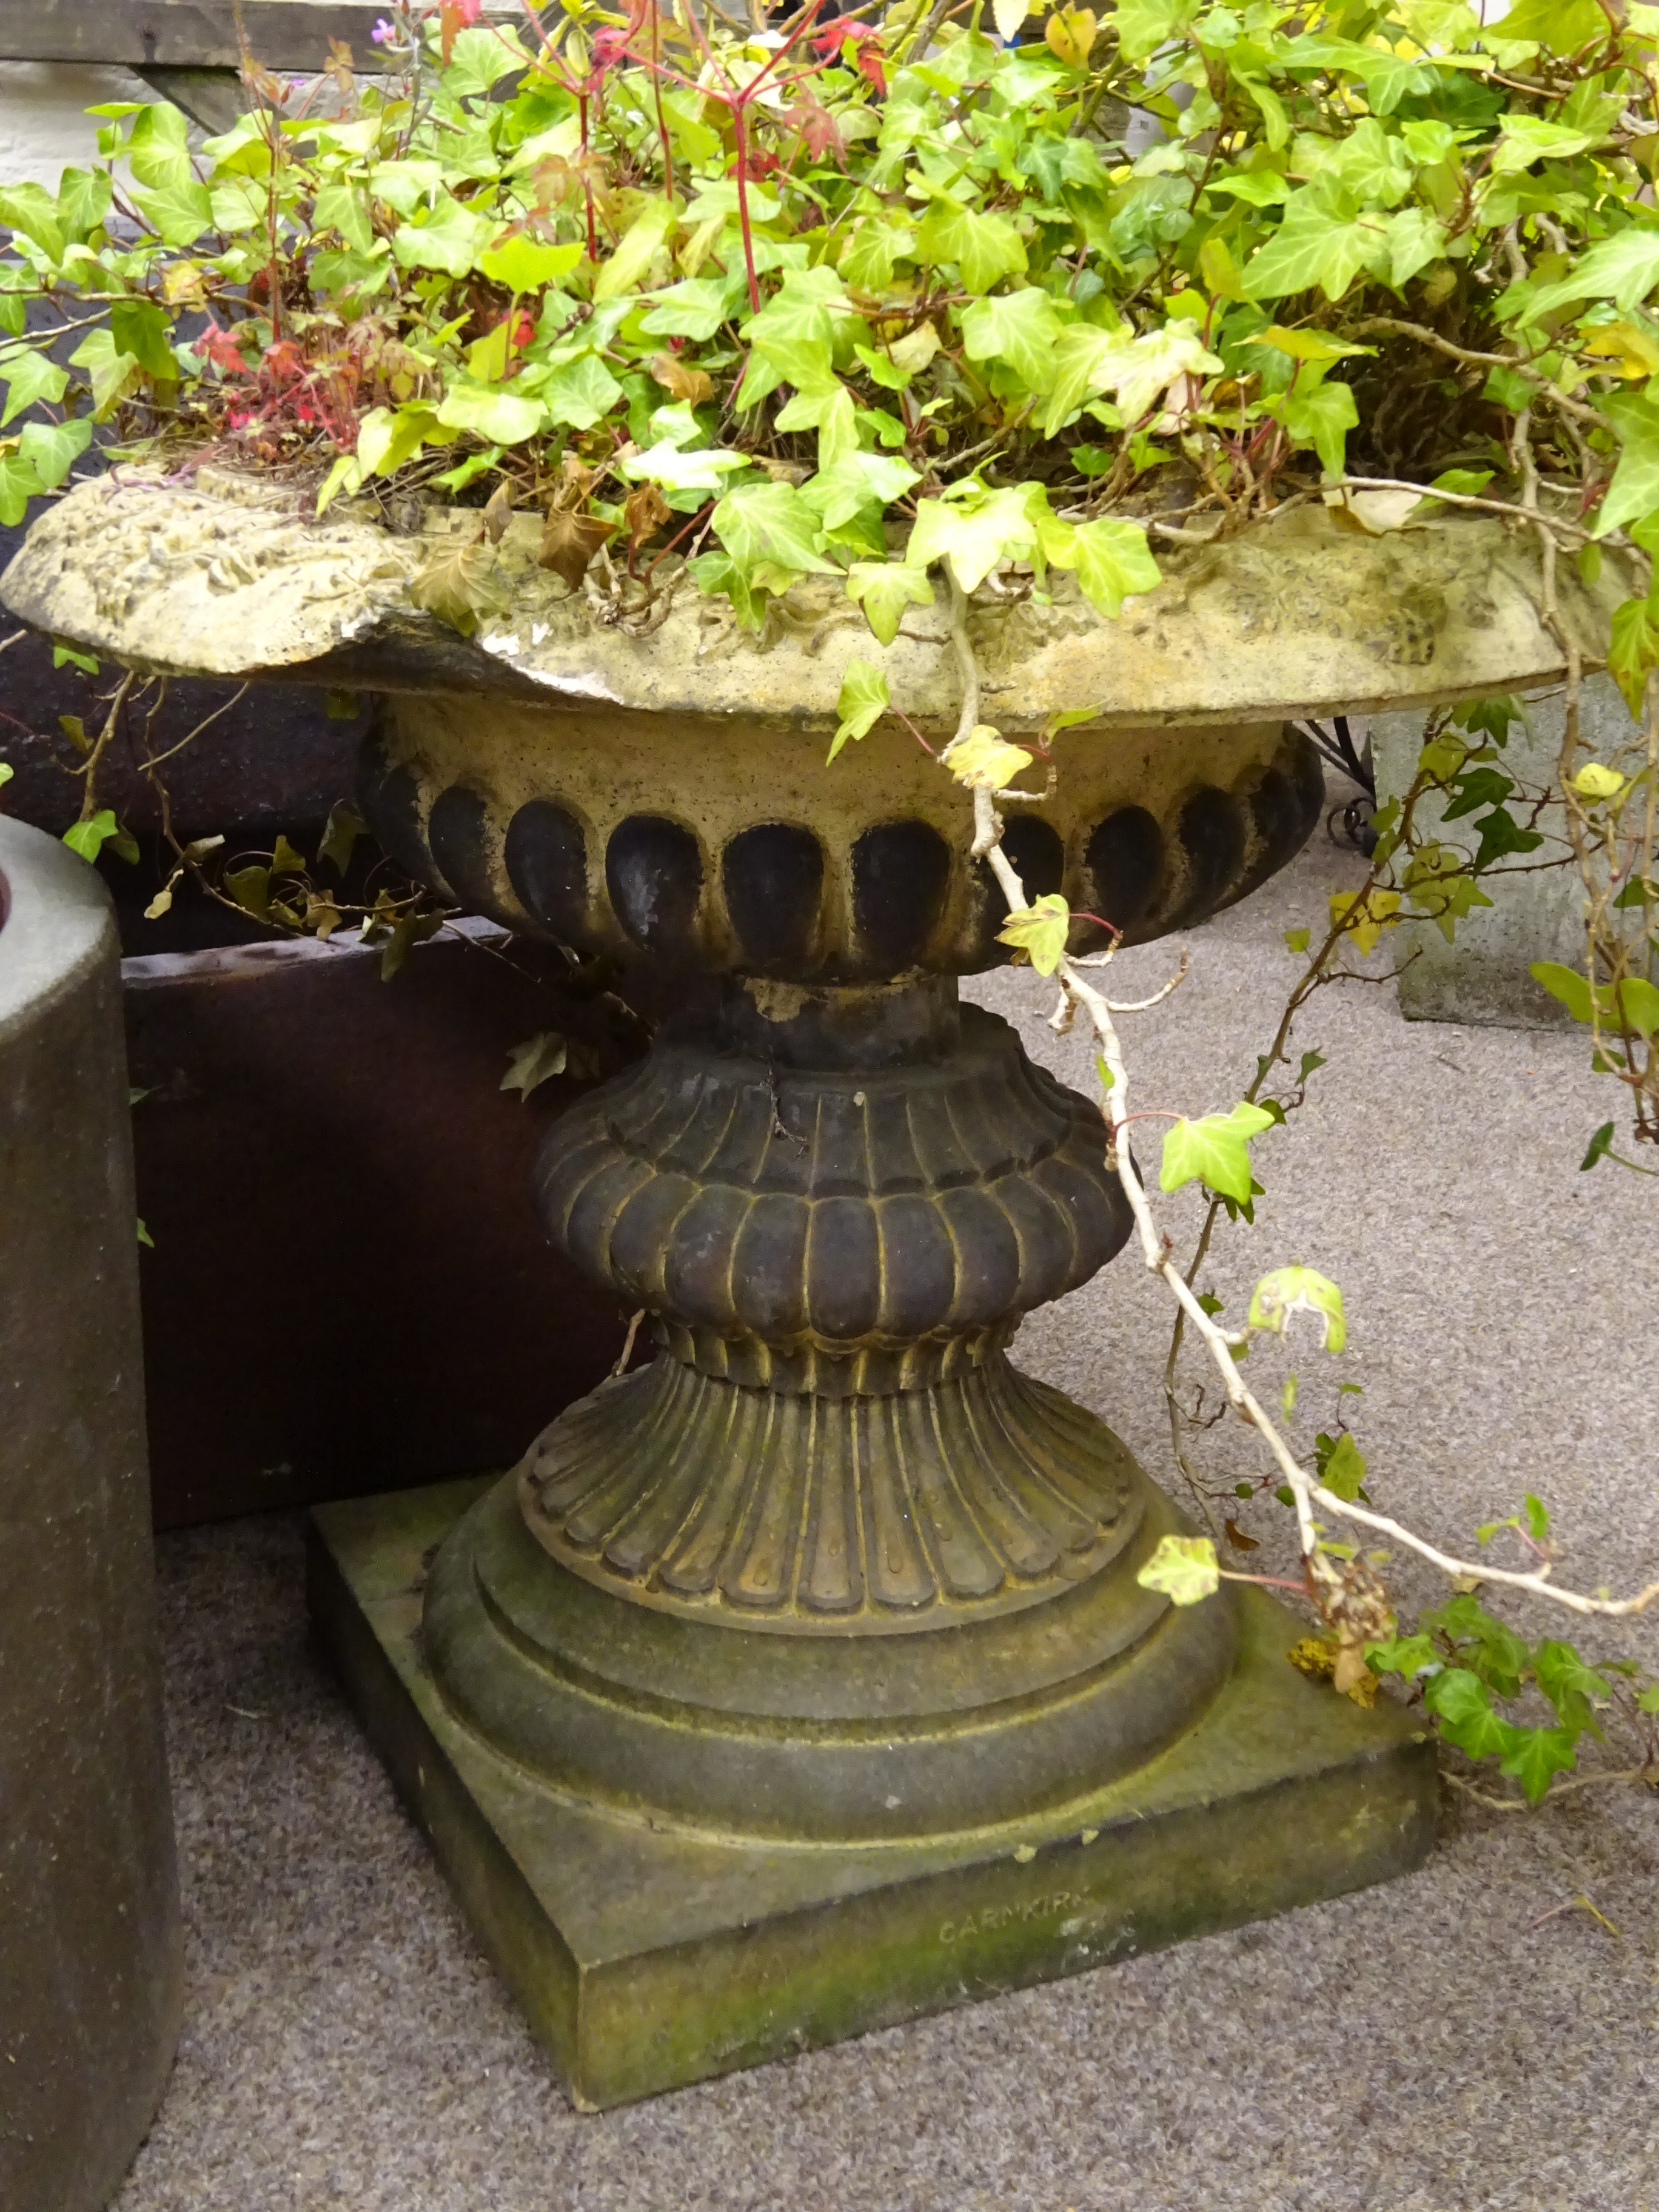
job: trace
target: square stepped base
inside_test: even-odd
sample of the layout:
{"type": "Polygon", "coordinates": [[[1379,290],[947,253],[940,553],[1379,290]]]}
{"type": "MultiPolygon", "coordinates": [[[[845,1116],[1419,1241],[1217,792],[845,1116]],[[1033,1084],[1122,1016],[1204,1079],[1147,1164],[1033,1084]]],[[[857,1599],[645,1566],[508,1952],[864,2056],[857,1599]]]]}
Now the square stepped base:
{"type": "Polygon", "coordinates": [[[1306,1625],[1258,1589],[1242,1588],[1240,1654],[1231,1680],[1194,1729],[1145,1768],[1054,1813],[972,1835],[870,1846],[737,1845],[631,1820],[551,1791],[459,1724],[442,1703],[422,1659],[419,1633],[424,1576],[434,1551],[486,1485],[472,1480],[334,1504],[313,1513],[307,1579],[313,1617],[370,1738],[433,1847],[474,1929],[581,2108],[601,2109],[1344,1893],[1416,1868],[1434,1840],[1435,1751],[1418,1717],[1386,1701],[1368,1711],[1300,1676],[1284,1656],[1306,1625]]]}

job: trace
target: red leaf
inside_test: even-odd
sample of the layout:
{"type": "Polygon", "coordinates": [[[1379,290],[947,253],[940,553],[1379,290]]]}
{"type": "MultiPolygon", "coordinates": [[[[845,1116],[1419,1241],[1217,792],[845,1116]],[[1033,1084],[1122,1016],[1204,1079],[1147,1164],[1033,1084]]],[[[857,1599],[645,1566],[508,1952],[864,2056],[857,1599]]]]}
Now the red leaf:
{"type": "Polygon", "coordinates": [[[884,51],[879,31],[872,26],[859,22],[844,23],[836,20],[815,34],[810,44],[820,56],[843,56],[847,45],[855,47],[855,67],[884,95],[886,89],[883,64],[884,51]]]}
{"type": "Polygon", "coordinates": [[[476,24],[481,13],[483,0],[443,0],[440,10],[441,50],[442,64],[446,68],[450,64],[454,40],[460,29],[476,24]]]}
{"type": "Polygon", "coordinates": [[[846,148],[831,112],[804,88],[780,118],[781,122],[798,134],[813,161],[830,156],[844,169],[846,163],[846,148]]]}
{"type": "Polygon", "coordinates": [[[210,360],[224,374],[241,374],[246,367],[244,357],[231,332],[216,323],[210,322],[208,327],[195,342],[192,349],[198,356],[210,360]]]}

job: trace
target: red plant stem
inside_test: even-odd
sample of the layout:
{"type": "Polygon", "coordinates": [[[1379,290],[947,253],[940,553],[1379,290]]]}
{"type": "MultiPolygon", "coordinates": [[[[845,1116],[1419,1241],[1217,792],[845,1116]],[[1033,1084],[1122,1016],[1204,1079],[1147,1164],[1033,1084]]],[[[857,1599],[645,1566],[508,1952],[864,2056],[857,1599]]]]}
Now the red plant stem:
{"type": "Polygon", "coordinates": [[[672,201],[673,198],[673,172],[672,148],[664,115],[660,66],[660,21],[655,0],[651,0],[651,19],[652,38],[651,69],[656,115],[663,159],[665,195],[672,201]]]}
{"type": "Polygon", "coordinates": [[[1289,1589],[1305,1596],[1309,1594],[1305,1582],[1282,1577],[1254,1574],[1217,1568],[1219,1578],[1236,1582],[1249,1583],[1265,1587],[1289,1589]]]}
{"type": "Polygon", "coordinates": [[[758,314],[762,305],[755,261],[747,192],[748,148],[746,121],[746,101],[740,96],[730,103],[736,152],[736,179],[739,220],[751,313],[758,314]]]}
{"type": "Polygon", "coordinates": [[[712,514],[714,501],[708,501],[693,515],[688,522],[669,539],[655,556],[644,580],[648,583],[660,563],[689,535],[712,514]]]}
{"type": "Polygon", "coordinates": [[[578,94],[580,127],[580,137],[587,234],[587,257],[591,264],[597,264],[597,240],[593,196],[588,161],[589,146],[588,95],[584,88],[578,94]]]}

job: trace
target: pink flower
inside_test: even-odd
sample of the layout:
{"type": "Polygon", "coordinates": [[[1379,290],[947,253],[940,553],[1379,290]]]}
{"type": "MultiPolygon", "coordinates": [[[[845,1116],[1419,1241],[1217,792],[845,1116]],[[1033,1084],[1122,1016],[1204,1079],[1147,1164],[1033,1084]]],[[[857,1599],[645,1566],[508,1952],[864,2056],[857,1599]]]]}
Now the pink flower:
{"type": "Polygon", "coordinates": [[[385,17],[376,20],[370,34],[372,42],[385,46],[394,43],[397,36],[393,25],[385,17]]]}

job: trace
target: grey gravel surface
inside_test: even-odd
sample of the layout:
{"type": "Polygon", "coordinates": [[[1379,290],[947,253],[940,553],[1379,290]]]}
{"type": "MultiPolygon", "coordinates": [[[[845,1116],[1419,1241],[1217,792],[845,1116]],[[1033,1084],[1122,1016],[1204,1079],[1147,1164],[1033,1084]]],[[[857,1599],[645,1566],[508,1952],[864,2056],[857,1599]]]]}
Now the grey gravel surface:
{"type": "MultiPolygon", "coordinates": [[[[161,1544],[174,1766],[190,1935],[188,2021],[174,2083],[116,2212],[1659,2212],[1659,1803],[1626,1790],[1584,1794],[1531,1817],[1448,1802],[1442,1845],[1423,1872],[1383,1888],[594,2118],[573,2113],[465,1929],[306,1637],[298,1520],[286,1516],[184,1534],[161,1544]]],[[[1565,1577],[1624,1583],[1659,1573],[1659,1187],[1577,1169],[1588,1133],[1612,1109],[1572,1036],[1403,1024],[1384,985],[1322,994],[1297,1040],[1329,1055],[1293,1126],[1263,1140],[1258,1226],[1227,1239],[1213,1273],[1232,1302],[1265,1267],[1296,1258],[1322,1267],[1347,1293],[1352,1348],[1338,1369],[1303,1343],[1259,1376],[1296,1365],[1315,1422],[1328,1419],[1338,1372],[1364,1386],[1354,1418],[1380,1506],[1455,1544],[1534,1489],[1557,1511],[1565,1577]]],[[[1282,931],[1315,921],[1356,864],[1316,842],[1278,884],[1191,938],[1192,975],[1170,1003],[1128,1024],[1135,1106],[1199,1112],[1233,1103],[1294,974],[1282,931]]],[[[1107,1415],[1161,1479],[1170,1474],[1158,1379],[1168,1328],[1164,1293],[1128,1253],[1085,1291],[1027,1323],[1020,1358],[1107,1415]]],[[[973,995],[1022,1021],[1030,1048],[1082,1084],[1083,1046],[1050,1035],[1030,974],[975,984],[973,995]]],[[[1249,1433],[1224,1424],[1201,1439],[1206,1464],[1231,1479],[1251,1469],[1249,1433]]],[[[1168,946],[1124,956],[1115,994],[1135,997],[1167,971],[1168,946]]],[[[1282,1513],[1256,1510],[1261,1565],[1288,1559],[1282,1513]]],[[[1659,1632],[1588,1639],[1659,1656],[1659,1632]]],[[[1160,1124],[1146,1122],[1137,1151],[1155,1161],[1160,1124]]],[[[1171,1229],[1189,1230],[1193,1207],[1168,1202],[1171,1229]]]]}

